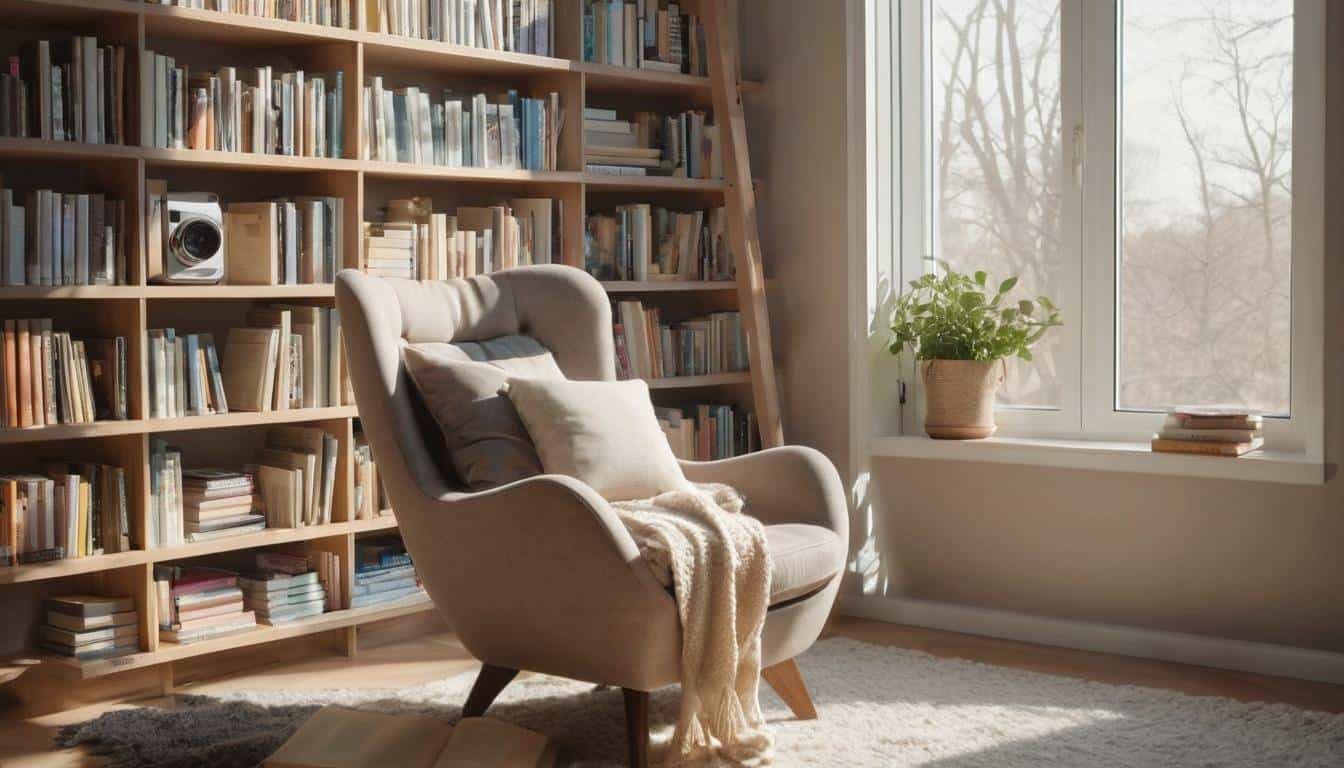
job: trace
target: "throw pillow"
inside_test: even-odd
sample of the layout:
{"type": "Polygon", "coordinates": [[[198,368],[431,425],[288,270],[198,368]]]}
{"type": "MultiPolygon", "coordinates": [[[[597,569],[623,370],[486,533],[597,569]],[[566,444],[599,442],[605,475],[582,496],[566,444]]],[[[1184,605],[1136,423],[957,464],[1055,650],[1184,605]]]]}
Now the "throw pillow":
{"type": "Polygon", "coordinates": [[[428,410],[440,428],[445,441],[439,466],[451,472],[472,492],[480,491],[541,473],[542,465],[525,429],[509,399],[499,393],[508,380],[509,372],[489,363],[455,360],[407,345],[403,352],[406,368],[428,410]]]}
{"type": "Polygon", "coordinates": [[[687,487],[687,482],[654,413],[647,384],[641,380],[602,382],[520,378],[510,378],[505,390],[530,435],[545,472],[572,476],[585,482],[609,501],[640,499],[687,487]]]}

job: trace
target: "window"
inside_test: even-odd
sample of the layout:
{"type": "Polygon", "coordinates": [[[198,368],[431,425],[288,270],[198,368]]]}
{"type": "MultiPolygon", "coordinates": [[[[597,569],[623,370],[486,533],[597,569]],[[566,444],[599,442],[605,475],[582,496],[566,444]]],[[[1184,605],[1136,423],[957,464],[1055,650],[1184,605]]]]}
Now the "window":
{"type": "MultiPolygon", "coordinates": [[[[868,0],[869,111],[891,111],[869,120],[870,148],[892,144],[894,183],[869,182],[870,211],[899,220],[900,236],[869,239],[892,248],[876,269],[900,285],[926,268],[930,253],[959,268],[1020,275],[1018,292],[1051,297],[1064,313],[1066,327],[1051,332],[1030,363],[1013,362],[997,405],[1002,434],[1142,441],[1159,426],[1164,410],[1178,404],[1242,404],[1273,416],[1266,428],[1269,448],[1321,456],[1322,288],[1323,0],[953,0],[902,0],[888,11],[868,0]],[[895,95],[881,98],[886,66],[895,95]]],[[[918,433],[919,378],[907,365],[905,431],[918,433]]]]}

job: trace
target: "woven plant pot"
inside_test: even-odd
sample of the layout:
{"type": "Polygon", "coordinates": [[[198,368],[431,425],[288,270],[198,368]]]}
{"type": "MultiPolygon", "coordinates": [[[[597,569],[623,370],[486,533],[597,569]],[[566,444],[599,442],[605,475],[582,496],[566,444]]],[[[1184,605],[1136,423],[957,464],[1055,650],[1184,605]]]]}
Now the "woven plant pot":
{"type": "Polygon", "coordinates": [[[999,386],[1003,382],[1006,366],[1002,360],[980,361],[935,359],[922,361],[922,375],[926,388],[926,407],[925,432],[933,439],[979,439],[991,436],[997,430],[994,418],[994,398],[999,386]]]}

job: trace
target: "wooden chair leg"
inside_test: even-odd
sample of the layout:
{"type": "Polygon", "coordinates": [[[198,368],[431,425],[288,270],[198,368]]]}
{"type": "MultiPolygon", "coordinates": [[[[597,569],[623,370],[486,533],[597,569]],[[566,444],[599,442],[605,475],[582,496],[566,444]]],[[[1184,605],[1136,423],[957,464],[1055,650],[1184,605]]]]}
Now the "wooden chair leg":
{"type": "Polygon", "coordinates": [[[483,715],[498,695],[518,673],[519,670],[484,664],[471,690],[462,712],[463,717],[478,717],[483,715]]]}
{"type": "Polygon", "coordinates": [[[649,692],[623,688],[629,753],[629,764],[631,768],[648,768],[649,722],[649,692]]]}
{"type": "Polygon", "coordinates": [[[818,716],[803,678],[794,660],[790,659],[762,670],[761,675],[786,704],[798,720],[816,720],[818,716]]]}

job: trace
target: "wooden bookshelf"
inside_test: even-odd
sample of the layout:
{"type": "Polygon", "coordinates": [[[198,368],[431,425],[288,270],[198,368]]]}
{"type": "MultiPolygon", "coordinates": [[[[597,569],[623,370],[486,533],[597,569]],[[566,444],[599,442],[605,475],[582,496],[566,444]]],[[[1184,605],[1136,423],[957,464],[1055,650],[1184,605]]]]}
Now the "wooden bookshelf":
{"type": "MultiPolygon", "coordinates": [[[[315,158],[0,138],[6,186],[33,188],[36,184],[10,181],[12,167],[99,187],[127,203],[129,286],[0,287],[0,317],[47,317],[95,317],[105,335],[126,335],[130,344],[131,419],[0,431],[0,461],[14,464],[28,455],[106,461],[109,455],[125,458],[133,551],[0,568],[0,596],[21,619],[0,631],[3,659],[33,658],[45,672],[87,679],[158,666],[171,683],[174,661],[344,629],[345,651],[353,654],[359,626],[432,612],[426,599],[362,609],[345,608],[277,628],[269,627],[185,646],[159,641],[151,572],[156,564],[232,557],[257,549],[338,551],[349,565],[356,537],[397,530],[392,510],[372,519],[356,519],[353,501],[353,433],[359,412],[351,406],[149,420],[142,362],[145,329],[172,326],[186,333],[229,326],[214,316],[238,315],[249,305],[280,301],[333,305],[331,284],[270,286],[177,286],[145,283],[144,179],[167,179],[171,190],[218,190],[226,203],[292,194],[337,194],[345,199],[343,266],[359,264],[359,226],[391,198],[428,195],[451,204],[480,204],[511,196],[547,196],[564,201],[562,264],[582,268],[584,224],[589,208],[623,202],[654,202],[675,207],[754,206],[744,144],[725,145],[726,179],[609,176],[584,172],[582,117],[585,106],[656,109],[713,108],[719,125],[741,114],[719,105],[720,89],[729,88],[733,102],[763,88],[757,83],[718,79],[606,66],[560,58],[492,51],[363,31],[121,0],[0,0],[8,41],[74,34],[91,34],[128,47],[127,135],[139,139],[138,79],[129,63],[140,51],[199,45],[219,65],[245,66],[292,54],[296,66],[312,71],[343,70],[346,90],[344,158],[315,158]],[[236,442],[241,465],[250,436],[279,424],[310,424],[336,434],[341,444],[332,523],[302,528],[272,529],[225,539],[160,549],[144,549],[149,512],[148,447],[152,435],[185,441],[183,461],[193,467],[192,443],[205,442],[226,453],[236,442]],[[462,81],[496,92],[523,84],[560,92],[566,119],[558,170],[541,172],[442,167],[362,160],[357,94],[368,78],[385,72],[408,84],[462,81]],[[40,603],[46,595],[94,590],[132,594],[140,612],[140,653],[83,663],[34,650],[40,603]],[[730,162],[732,149],[740,150],[742,162],[730,162]]],[[[759,247],[737,223],[742,218],[730,210],[730,232],[740,268],[737,281],[605,282],[612,297],[636,296],[675,315],[734,308],[759,319],[764,311],[759,247]]],[[[755,407],[764,445],[778,444],[778,411],[773,399],[774,374],[770,358],[753,354],[753,371],[650,380],[656,397],[694,397],[703,389],[719,401],[755,407]]],[[[582,49],[578,0],[557,0],[557,50],[571,55],[582,49]]],[[[751,348],[769,350],[768,328],[752,327],[751,348]]],[[[682,5],[709,19],[713,1],[690,0],[682,5]]],[[[78,184],[53,180],[41,185],[69,192],[78,184]]],[[[345,568],[346,596],[354,576],[345,568]]]]}

